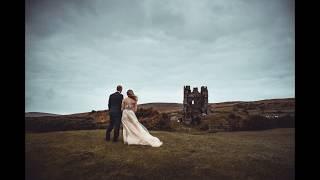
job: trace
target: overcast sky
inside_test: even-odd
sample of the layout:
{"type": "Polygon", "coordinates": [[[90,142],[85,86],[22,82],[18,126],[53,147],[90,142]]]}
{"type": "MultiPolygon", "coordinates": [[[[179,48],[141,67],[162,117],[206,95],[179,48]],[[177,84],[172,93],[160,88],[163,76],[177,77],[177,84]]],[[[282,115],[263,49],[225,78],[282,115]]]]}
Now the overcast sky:
{"type": "Polygon", "coordinates": [[[125,91],[132,88],[139,98],[139,103],[158,102],[173,102],[182,103],[183,97],[183,86],[199,87],[203,85],[208,87],[209,97],[209,103],[242,100],[247,101],[274,98],[295,97],[295,57],[294,0],[288,0],[104,0],[26,0],[25,60],[26,86],[26,112],[32,111],[65,114],[106,109],[109,94],[114,92],[118,84],[123,85],[125,91]]]}

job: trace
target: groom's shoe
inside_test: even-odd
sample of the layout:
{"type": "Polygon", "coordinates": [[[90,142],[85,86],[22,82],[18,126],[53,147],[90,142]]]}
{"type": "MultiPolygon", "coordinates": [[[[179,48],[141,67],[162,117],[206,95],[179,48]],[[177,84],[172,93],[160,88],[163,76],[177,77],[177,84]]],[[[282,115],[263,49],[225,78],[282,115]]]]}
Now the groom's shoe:
{"type": "Polygon", "coordinates": [[[109,141],[110,141],[110,134],[106,134],[106,139],[104,140],[109,141]]]}
{"type": "Polygon", "coordinates": [[[117,142],[118,141],[119,133],[119,128],[116,127],[114,131],[113,142],[117,142]]]}
{"type": "Polygon", "coordinates": [[[118,139],[113,139],[112,143],[113,142],[115,143],[118,142],[118,139]]]}

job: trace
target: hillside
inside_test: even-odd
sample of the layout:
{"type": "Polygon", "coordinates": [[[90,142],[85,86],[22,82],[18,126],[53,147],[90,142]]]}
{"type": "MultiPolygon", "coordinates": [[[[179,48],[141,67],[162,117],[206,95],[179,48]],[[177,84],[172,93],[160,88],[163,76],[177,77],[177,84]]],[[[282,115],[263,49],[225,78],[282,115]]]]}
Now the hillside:
{"type": "MultiPolygon", "coordinates": [[[[270,99],[255,101],[237,101],[225,102],[213,103],[209,103],[210,110],[213,111],[232,111],[233,107],[241,107],[242,105],[246,105],[251,106],[247,108],[252,108],[254,109],[255,107],[259,108],[259,106],[264,105],[268,106],[267,108],[271,110],[276,110],[274,106],[275,105],[279,105],[282,107],[278,107],[278,110],[289,110],[290,112],[294,112],[295,104],[295,99],[293,98],[286,98],[282,99],[270,99]]],[[[152,108],[160,112],[177,112],[182,111],[183,107],[183,104],[179,103],[162,103],[158,102],[160,103],[151,103],[139,104],[138,107],[143,109],[152,108]]],[[[58,116],[58,114],[45,113],[41,112],[27,112],[26,114],[25,112],[25,117],[31,117],[52,116],[58,116]]],[[[86,116],[90,114],[90,112],[85,112],[81,113],[77,113],[66,115],[59,115],[62,116],[86,116]]],[[[106,113],[106,110],[92,110],[96,113],[106,113]]],[[[106,120],[102,120],[100,121],[104,121],[106,120]]]]}
{"type": "Polygon", "coordinates": [[[93,180],[118,179],[173,179],[171,180],[180,179],[184,180],[193,179],[235,179],[240,180],[257,179],[261,180],[278,179],[285,180],[294,179],[294,166],[295,158],[294,154],[295,141],[294,139],[295,133],[294,129],[275,129],[264,131],[237,132],[205,133],[184,133],[155,131],[151,131],[151,134],[155,135],[164,142],[163,146],[159,148],[154,148],[146,146],[126,146],[122,142],[114,143],[104,141],[105,130],[93,130],[73,131],[42,133],[26,133],[26,180],[66,180],[70,179],[93,180]]]}
{"type": "Polygon", "coordinates": [[[139,104],[138,107],[141,108],[147,109],[148,108],[152,108],[160,112],[171,112],[182,111],[183,105],[178,103],[148,103],[144,104],[139,104]]]}
{"type": "Polygon", "coordinates": [[[46,113],[40,112],[26,112],[25,115],[25,117],[36,117],[51,116],[59,116],[59,114],[46,113]]]}
{"type": "MultiPolygon", "coordinates": [[[[209,103],[208,112],[209,114],[201,120],[200,125],[191,127],[207,131],[226,131],[249,130],[253,130],[266,129],[280,127],[294,127],[295,107],[295,98],[287,98],[285,99],[272,99],[256,101],[239,101],[216,103],[209,103]]],[[[93,110],[90,112],[86,112],[67,115],[37,116],[31,116],[26,114],[26,131],[46,131],[65,130],[88,129],[94,129],[105,128],[109,122],[108,110],[103,110],[97,111],[93,110]]],[[[158,130],[174,130],[178,131],[190,128],[181,124],[182,116],[182,111],[183,105],[178,103],[148,103],[146,104],[139,104],[138,109],[137,116],[142,123],[149,129],[158,130]]]]}

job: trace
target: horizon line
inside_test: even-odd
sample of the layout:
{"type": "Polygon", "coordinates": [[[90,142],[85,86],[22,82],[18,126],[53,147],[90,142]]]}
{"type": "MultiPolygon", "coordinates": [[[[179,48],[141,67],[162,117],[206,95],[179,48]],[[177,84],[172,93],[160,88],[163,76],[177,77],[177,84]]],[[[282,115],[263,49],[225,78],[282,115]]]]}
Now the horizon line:
{"type": "MultiPolygon", "coordinates": [[[[257,101],[272,100],[290,99],[295,99],[295,97],[287,97],[285,98],[274,98],[266,99],[250,100],[242,100],[226,101],[216,102],[212,103],[208,102],[208,104],[216,104],[221,103],[238,102],[253,102],[257,101]]],[[[90,112],[92,111],[82,112],[66,113],[54,113],[48,112],[32,111],[28,111],[30,112],[25,112],[25,114],[28,113],[43,113],[59,115],[67,115],[78,114],[90,112]]],[[[147,103],[137,104],[140,105],[147,104],[164,103],[180,104],[184,104],[180,102],[145,102],[147,103]]],[[[107,110],[109,109],[105,109],[101,110],[94,110],[97,111],[102,111],[107,110]]]]}

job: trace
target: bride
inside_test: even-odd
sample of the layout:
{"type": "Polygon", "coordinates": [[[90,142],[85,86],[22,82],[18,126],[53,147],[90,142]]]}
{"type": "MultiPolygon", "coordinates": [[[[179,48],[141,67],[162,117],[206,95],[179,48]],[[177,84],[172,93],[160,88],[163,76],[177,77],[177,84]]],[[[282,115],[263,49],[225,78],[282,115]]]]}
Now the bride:
{"type": "Polygon", "coordinates": [[[132,90],[128,90],[127,93],[128,98],[127,96],[124,100],[123,98],[121,109],[123,112],[121,122],[122,120],[123,130],[123,139],[125,144],[131,145],[135,144],[136,145],[149,145],[153,147],[159,147],[163,144],[158,138],[151,135],[148,131],[138,120],[135,114],[137,110],[137,96],[135,96],[132,90]]]}

